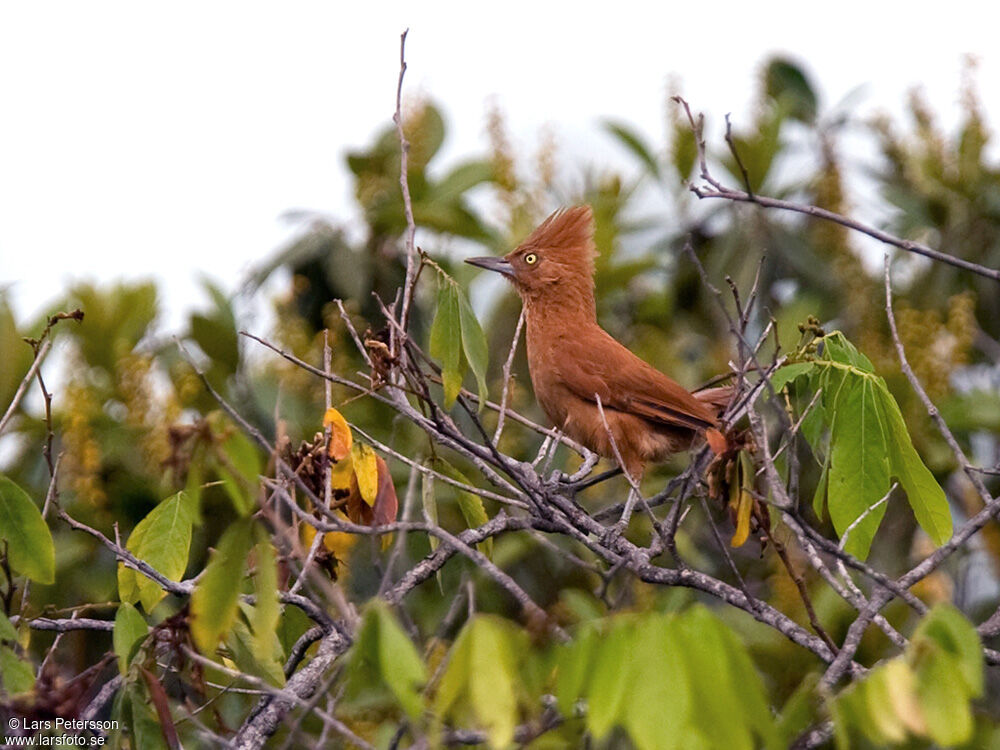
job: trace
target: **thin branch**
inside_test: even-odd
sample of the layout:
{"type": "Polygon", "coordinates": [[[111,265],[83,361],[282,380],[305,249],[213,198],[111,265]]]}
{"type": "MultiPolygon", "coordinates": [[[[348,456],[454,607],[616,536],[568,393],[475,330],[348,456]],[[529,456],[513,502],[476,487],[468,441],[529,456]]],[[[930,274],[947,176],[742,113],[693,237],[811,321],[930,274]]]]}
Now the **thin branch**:
{"type": "Polygon", "coordinates": [[[493,439],[493,443],[498,446],[504,427],[511,377],[511,370],[525,320],[525,309],[522,307],[515,330],[507,357],[502,369],[503,376],[502,393],[499,410],[498,422],[493,439]]]}

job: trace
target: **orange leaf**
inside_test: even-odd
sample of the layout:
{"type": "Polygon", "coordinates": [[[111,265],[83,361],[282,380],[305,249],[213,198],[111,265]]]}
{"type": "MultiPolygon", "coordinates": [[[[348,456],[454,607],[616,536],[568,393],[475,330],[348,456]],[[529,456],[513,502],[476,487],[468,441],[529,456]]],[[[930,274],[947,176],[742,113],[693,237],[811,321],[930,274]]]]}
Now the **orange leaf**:
{"type": "Polygon", "coordinates": [[[350,428],[345,419],[339,411],[333,408],[328,408],[325,413],[322,426],[331,428],[331,436],[328,450],[330,457],[337,461],[341,460],[346,457],[352,448],[353,438],[350,428]]]}

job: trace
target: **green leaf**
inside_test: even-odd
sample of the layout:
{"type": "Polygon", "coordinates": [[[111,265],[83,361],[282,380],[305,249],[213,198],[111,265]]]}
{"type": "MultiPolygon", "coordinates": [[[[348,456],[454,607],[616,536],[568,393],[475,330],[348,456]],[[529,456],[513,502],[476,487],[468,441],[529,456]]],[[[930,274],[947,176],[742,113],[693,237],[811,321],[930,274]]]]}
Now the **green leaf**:
{"type": "Polygon", "coordinates": [[[475,715],[485,730],[492,746],[500,748],[507,746],[512,740],[517,721],[515,652],[509,629],[509,624],[497,617],[482,615],[472,621],[469,685],[470,701],[475,715]]]}
{"type": "Polygon", "coordinates": [[[424,705],[421,691],[427,680],[426,668],[415,647],[386,606],[381,604],[373,607],[367,616],[374,618],[377,624],[377,650],[379,669],[382,678],[410,717],[416,719],[422,713],[424,705]]]}
{"type": "Polygon", "coordinates": [[[18,642],[18,635],[16,630],[4,612],[0,610],[0,641],[18,642]]]}
{"type": "MultiPolygon", "coordinates": [[[[488,522],[489,518],[482,500],[479,496],[468,491],[453,486],[456,499],[465,522],[469,528],[476,528],[488,522]]],[[[474,486],[470,480],[459,470],[443,459],[439,458],[435,461],[436,467],[440,472],[468,486],[474,486]]],[[[493,550],[493,540],[491,536],[477,545],[478,549],[488,557],[492,558],[493,550]]]]}
{"type": "Polygon", "coordinates": [[[642,138],[635,130],[625,123],[606,120],[603,124],[604,129],[612,135],[643,164],[651,175],[658,180],[661,176],[659,165],[655,157],[642,138]]]}
{"type": "Polygon", "coordinates": [[[815,689],[819,679],[817,673],[809,673],[799,683],[782,708],[776,724],[776,730],[779,747],[791,747],[795,739],[816,719],[817,697],[815,689]]]}
{"type": "Polygon", "coordinates": [[[438,280],[438,289],[437,308],[430,332],[429,354],[440,362],[442,369],[442,379],[446,408],[451,408],[462,386],[463,375],[461,351],[462,341],[458,290],[450,278],[442,275],[438,280]]]}
{"type": "Polygon", "coordinates": [[[640,750],[668,750],[672,748],[686,749],[685,738],[692,737],[691,714],[694,698],[691,691],[689,669],[685,663],[684,649],[689,645],[680,630],[676,617],[650,613],[645,617],[634,638],[632,650],[622,655],[624,659],[619,666],[627,681],[624,701],[620,708],[621,721],[640,750]]]}
{"type": "Polygon", "coordinates": [[[275,638],[280,616],[280,607],[278,595],[278,573],[275,549],[263,529],[259,526],[255,528],[258,540],[254,548],[256,565],[254,580],[254,588],[256,603],[249,618],[253,634],[253,643],[256,653],[271,661],[278,661],[282,655],[279,641],[275,638]]]}
{"type": "Polygon", "coordinates": [[[52,536],[38,508],[24,490],[5,475],[0,474],[0,540],[6,540],[8,560],[14,572],[42,584],[53,584],[55,575],[55,557],[52,536]]]}
{"type": "Polygon", "coordinates": [[[484,409],[488,398],[488,391],[486,379],[486,374],[488,362],[488,347],[485,335],[465,295],[456,286],[456,292],[459,304],[459,311],[462,345],[467,360],[477,380],[479,400],[479,413],[484,409]]]}
{"type": "Polygon", "coordinates": [[[788,364],[778,369],[770,378],[771,385],[776,393],[780,392],[786,385],[801,376],[810,373],[817,365],[813,362],[799,362],[788,364]]]}
{"type": "Polygon", "coordinates": [[[814,123],[818,107],[817,95],[814,88],[801,68],[787,59],[779,58],[771,58],[764,72],[765,88],[767,95],[787,108],[789,116],[807,124],[814,123]]]}
{"type": "Polygon", "coordinates": [[[124,677],[127,673],[129,665],[140,645],[148,633],[148,627],[146,621],[132,604],[124,602],[119,606],[116,614],[113,635],[113,647],[118,660],[120,672],[124,677]]]}
{"type": "Polygon", "coordinates": [[[237,430],[232,430],[221,447],[227,462],[219,462],[218,470],[225,489],[230,498],[237,513],[242,516],[248,515],[254,507],[254,494],[258,486],[258,479],[261,469],[260,457],[254,444],[245,434],[237,430]]]}
{"type": "Polygon", "coordinates": [[[453,644],[435,699],[435,711],[440,716],[445,716],[458,704],[461,697],[466,696],[477,724],[486,731],[490,745],[499,748],[507,746],[512,740],[518,717],[516,690],[516,654],[525,647],[518,639],[510,624],[498,617],[487,615],[477,615],[466,623],[453,644]]]}
{"type": "MultiPolygon", "coordinates": [[[[134,556],[150,565],[164,576],[173,581],[179,581],[186,568],[189,554],[194,513],[193,500],[184,492],[179,492],[160,503],[134,528],[125,546],[134,556]]],[[[120,601],[132,604],[140,602],[147,613],[167,595],[157,583],[130,568],[120,564],[118,568],[118,586],[120,601]]]]}
{"type": "Polygon", "coordinates": [[[824,460],[820,476],[812,502],[812,506],[817,519],[823,520],[823,510],[826,504],[829,480],[830,452],[828,451],[824,460]]]}
{"type": "Polygon", "coordinates": [[[30,663],[22,659],[10,648],[3,646],[0,650],[0,685],[8,695],[24,694],[30,692],[34,686],[34,672],[30,663]]]}
{"type": "Polygon", "coordinates": [[[906,493],[907,499],[920,526],[936,544],[941,545],[951,537],[953,529],[950,509],[944,492],[915,450],[897,404],[882,380],[878,379],[875,393],[888,439],[890,474],[896,477],[906,493]]]}
{"type": "Polygon", "coordinates": [[[494,177],[494,169],[492,163],[488,161],[467,161],[455,167],[434,186],[433,198],[436,202],[445,203],[459,199],[468,190],[482,183],[492,181],[494,177]]]}
{"type": "MultiPolygon", "coordinates": [[[[438,515],[434,484],[434,477],[425,471],[422,475],[421,495],[422,509],[425,522],[434,526],[438,526],[438,515]]],[[[437,549],[439,542],[438,538],[433,535],[428,535],[428,539],[430,546],[432,552],[437,549]]]]}
{"type": "Polygon", "coordinates": [[[823,337],[823,359],[852,366],[866,373],[874,373],[874,368],[870,360],[863,354],[838,330],[823,337]]]}
{"type": "Polygon", "coordinates": [[[133,744],[136,750],[167,750],[167,745],[164,738],[162,729],[150,702],[138,686],[129,686],[127,689],[128,701],[133,721],[127,723],[133,734],[133,744]]]}
{"type": "Polygon", "coordinates": [[[930,738],[942,746],[950,746],[962,744],[972,738],[973,724],[969,696],[965,689],[964,680],[954,660],[939,650],[927,656],[916,670],[918,681],[917,689],[922,713],[930,738]]]}
{"type": "Polygon", "coordinates": [[[889,491],[889,470],[886,441],[874,385],[869,378],[853,378],[845,385],[837,404],[836,417],[831,440],[831,456],[827,504],[831,519],[838,534],[843,536],[848,527],[864,514],[864,518],[849,533],[845,546],[846,551],[862,559],[867,556],[871,543],[885,513],[887,502],[872,508],[889,491]]]}
{"type": "Polygon", "coordinates": [[[958,672],[964,680],[967,692],[974,698],[982,695],[984,688],[983,659],[982,644],[975,628],[956,607],[950,604],[942,603],[934,606],[921,620],[912,638],[913,647],[918,649],[920,643],[925,639],[932,642],[955,659],[958,672]]]}
{"type": "Polygon", "coordinates": [[[246,558],[251,545],[251,519],[241,519],[229,527],[223,535],[191,597],[191,631],[194,642],[202,653],[209,655],[214,652],[220,638],[233,626],[237,613],[237,606],[246,558]]]}
{"type": "MultiPolygon", "coordinates": [[[[241,618],[237,617],[233,622],[224,641],[230,657],[241,671],[260,677],[272,685],[280,687],[286,683],[282,662],[279,656],[280,650],[280,641],[276,632],[271,632],[271,642],[262,650],[257,649],[257,639],[241,618]]],[[[244,602],[239,602],[238,607],[247,615],[252,614],[252,607],[244,602]]]]}
{"type": "Polygon", "coordinates": [[[630,667],[637,663],[633,655],[633,646],[635,642],[635,628],[630,620],[618,618],[613,620],[611,630],[596,652],[587,698],[587,726],[596,739],[601,740],[622,717],[625,700],[636,677],[630,667]]]}
{"type": "Polygon", "coordinates": [[[602,641],[598,629],[591,624],[581,628],[575,639],[569,644],[560,646],[557,657],[557,672],[555,693],[561,713],[565,716],[573,715],[574,704],[584,696],[588,688],[595,653],[602,641]]]}

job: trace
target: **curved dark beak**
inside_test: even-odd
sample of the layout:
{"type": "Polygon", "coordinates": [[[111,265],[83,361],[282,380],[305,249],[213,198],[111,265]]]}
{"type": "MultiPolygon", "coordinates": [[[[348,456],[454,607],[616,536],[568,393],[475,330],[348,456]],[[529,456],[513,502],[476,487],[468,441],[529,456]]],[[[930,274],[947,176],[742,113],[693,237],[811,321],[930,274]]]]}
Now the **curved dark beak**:
{"type": "Polygon", "coordinates": [[[491,257],[477,257],[464,259],[466,263],[482,268],[502,274],[514,279],[515,273],[513,266],[502,257],[491,257]]]}

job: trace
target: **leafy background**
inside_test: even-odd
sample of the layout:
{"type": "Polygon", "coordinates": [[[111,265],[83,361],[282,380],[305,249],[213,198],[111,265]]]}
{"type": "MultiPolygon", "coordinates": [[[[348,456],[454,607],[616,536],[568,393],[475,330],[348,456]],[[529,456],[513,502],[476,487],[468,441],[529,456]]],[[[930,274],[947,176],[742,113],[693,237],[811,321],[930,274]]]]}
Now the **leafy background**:
{"type": "MultiPolygon", "coordinates": [[[[549,647],[525,626],[514,602],[466,560],[456,560],[409,597],[403,615],[375,605],[368,610],[346,668],[338,713],[356,733],[381,746],[389,742],[402,715],[482,728],[489,742],[503,747],[523,719],[539,715],[538,697],[552,690],[560,710],[572,716],[576,697],[590,698],[586,721],[569,721],[536,743],[575,744],[586,731],[605,746],[662,747],[658,722],[670,722],[708,747],[780,746],[815,719],[832,713],[855,742],[931,742],[979,747],[996,742],[1000,700],[995,675],[970,655],[964,617],[979,623],[997,607],[1000,532],[992,522],[973,543],[916,586],[916,595],[936,608],[901,656],[874,630],[865,636],[858,658],[883,670],[824,709],[802,691],[822,666],[813,656],[742,614],[684,590],[660,590],[624,576],[609,582],[527,535],[509,534],[494,541],[491,558],[575,635],[571,646],[549,647]],[[961,686],[927,701],[949,718],[876,710],[888,701],[878,681],[904,672],[924,685],[963,674],[961,686]],[[453,607],[466,581],[475,581],[474,618],[453,607]],[[628,692],[665,672],[679,679],[639,695],[628,692]],[[437,682],[433,697],[420,691],[432,674],[437,682]]],[[[974,515],[982,506],[901,374],[887,329],[877,254],[842,227],[723,203],[700,203],[685,187],[696,171],[694,140],[679,110],[670,110],[664,143],[647,143],[623,120],[604,123],[605,143],[627,149],[638,168],[634,179],[600,168],[569,179],[556,142],[529,158],[513,149],[501,109],[490,111],[485,152],[442,169],[438,163],[447,132],[444,107],[427,98],[406,102],[405,121],[414,216],[440,274],[424,272],[410,329],[434,353],[455,352],[432,327],[436,311],[451,307],[464,336],[472,301],[486,335],[489,367],[479,373],[479,355],[455,363],[467,386],[496,395],[519,304],[511,293],[460,263],[464,255],[505,253],[553,208],[569,203],[590,202],[596,216],[598,315],[610,333],[651,363],[691,386],[725,370],[734,353],[718,308],[680,248],[689,237],[711,278],[749,286],[763,257],[759,328],[772,316],[784,350],[795,349],[809,314],[853,341],[899,409],[915,448],[943,490],[956,520],[974,515]]],[[[266,559],[259,525],[244,520],[266,494],[258,478],[269,461],[218,407],[157,319],[163,303],[156,282],[127,280],[111,285],[71,284],[46,311],[84,309],[83,322],[63,321],[51,331],[59,353],[45,368],[57,384],[51,422],[61,460],[61,503],[70,515],[111,535],[114,523],[131,550],[173,578],[205,571],[205,606],[218,607],[193,632],[196,643],[210,644],[232,630],[231,658],[241,669],[269,680],[306,624],[295,609],[241,611],[233,581],[252,546],[266,559]],[[173,543],[143,548],[145,538],[173,543]]],[[[850,214],[855,205],[848,178],[863,180],[884,210],[888,230],[993,268],[1000,266],[1000,175],[971,74],[963,81],[961,123],[944,132],[926,102],[914,92],[905,119],[857,120],[848,108],[831,109],[795,63],[775,58],[763,63],[753,113],[734,120],[734,139],[756,190],[850,214]],[[846,157],[846,133],[871,143],[878,156],[859,166],[846,157]]],[[[286,436],[291,447],[321,431],[325,402],[322,382],[240,338],[241,312],[272,277],[289,280],[268,302],[275,314],[267,337],[302,359],[319,364],[327,328],[335,372],[364,370],[334,299],[361,332],[383,326],[376,299],[393,300],[405,270],[398,138],[389,124],[347,155],[362,223],[309,215],[295,241],[258,265],[236,296],[205,280],[208,303],[176,334],[203,366],[210,383],[266,434],[286,436]]],[[[993,283],[903,254],[895,260],[899,332],[914,369],[969,454],[986,467],[1000,462],[1000,297],[993,283]]],[[[76,632],[63,637],[26,703],[42,714],[62,695],[55,687],[77,677],[113,648],[125,668],[149,625],[170,621],[186,601],[117,566],[107,549],[51,518],[52,570],[19,566],[9,545],[14,571],[33,578],[29,613],[114,617],[115,634],[76,632]]],[[[902,572],[932,546],[899,492],[852,542],[880,570],[902,572]]],[[[474,468],[428,447],[424,435],[383,406],[335,386],[332,401],[349,421],[401,453],[474,478],[474,468]]],[[[47,489],[46,424],[36,399],[21,406],[5,442],[3,493],[16,483],[39,508],[47,489]]],[[[794,585],[779,561],[752,544],[734,552],[739,569],[757,595],[806,623],[794,585]]],[[[21,337],[40,335],[45,320],[19,319],[0,292],[0,404],[9,403],[32,358],[21,337]]],[[[362,541],[331,547],[338,578],[352,601],[363,604],[379,589],[381,548],[362,541]]],[[[1,633],[7,698],[27,687],[55,636],[23,629],[1,633]]],[[[437,481],[419,489],[445,528],[463,529],[498,508],[437,481]]],[[[135,679],[118,708],[139,747],[161,741],[143,681],[135,679]]],[[[693,565],[724,578],[705,519],[682,527],[677,543],[693,565]]],[[[854,613],[819,581],[810,581],[818,614],[839,643],[854,613]]],[[[522,350],[515,358],[511,406],[538,421],[522,350]]],[[[806,498],[822,485],[825,447],[817,445],[798,478],[806,498]]],[[[220,697],[214,722],[235,726],[253,700],[230,692],[220,697]]],[[[530,459],[540,442],[532,432],[507,429],[501,447],[507,454],[530,459]]],[[[625,493],[618,479],[587,491],[584,506],[598,509],[625,493]]],[[[645,487],[659,487],[685,466],[684,455],[648,474],[645,487]]],[[[884,613],[899,631],[913,632],[917,618],[895,603],[884,613]]],[[[742,184],[741,172],[723,147],[710,154],[734,185],[742,184]]],[[[815,524],[834,540],[846,525],[817,505],[815,524]]],[[[401,497],[415,480],[404,463],[387,461],[401,497]]],[[[425,537],[409,535],[405,556],[416,561],[429,551],[425,537]]],[[[577,460],[560,451],[554,464],[571,472],[577,460]]],[[[804,373],[790,399],[808,397],[804,373]]],[[[319,725],[305,721],[299,732],[315,739],[319,725]]],[[[248,592],[268,573],[259,564],[248,592]]],[[[181,733],[196,731],[177,716],[181,733]]]]}

